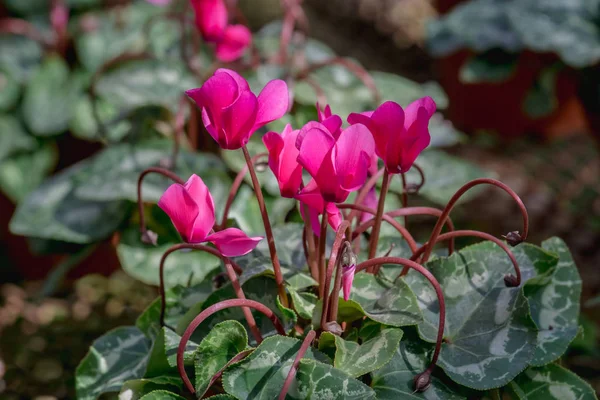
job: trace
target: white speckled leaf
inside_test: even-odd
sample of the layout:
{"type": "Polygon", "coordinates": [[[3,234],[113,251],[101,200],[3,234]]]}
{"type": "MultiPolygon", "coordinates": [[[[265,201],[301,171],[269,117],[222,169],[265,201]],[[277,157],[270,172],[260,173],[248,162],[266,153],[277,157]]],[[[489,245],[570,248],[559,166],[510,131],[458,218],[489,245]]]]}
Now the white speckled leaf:
{"type": "Polygon", "coordinates": [[[371,385],[375,391],[378,399],[383,400],[392,400],[401,399],[414,400],[418,399],[435,400],[456,400],[465,399],[465,397],[456,393],[439,379],[436,376],[432,377],[431,386],[423,393],[415,392],[414,387],[414,379],[416,375],[424,371],[429,364],[433,346],[414,338],[405,338],[393,354],[391,360],[383,367],[373,372],[373,380],[371,385]]]}
{"type": "Polygon", "coordinates": [[[380,368],[390,360],[398,346],[403,335],[403,330],[396,328],[388,328],[382,330],[379,334],[367,341],[361,344],[351,341],[347,341],[338,336],[325,332],[321,335],[319,343],[319,349],[323,343],[334,341],[336,348],[334,362],[334,367],[354,377],[358,377],[380,368]]]}
{"type": "Polygon", "coordinates": [[[552,238],[542,243],[543,248],[556,254],[560,257],[556,268],[548,273],[529,280],[524,287],[524,292],[529,304],[532,318],[538,329],[537,345],[531,365],[538,366],[547,364],[555,360],[563,354],[578,332],[579,328],[579,314],[581,290],[581,280],[577,268],[565,243],[560,238],[552,238]]]}
{"type": "MultiPolygon", "coordinates": [[[[536,341],[537,331],[530,317],[528,304],[521,288],[506,288],[503,276],[514,272],[513,267],[505,253],[493,243],[485,242],[464,249],[447,258],[436,259],[427,263],[427,267],[438,280],[444,292],[446,304],[445,342],[438,363],[453,380],[465,386],[481,390],[503,386],[528,366],[533,357],[536,341]]],[[[439,316],[439,306],[433,288],[421,275],[411,270],[405,279],[417,296],[426,321],[419,325],[419,334],[428,342],[435,342],[439,316]]],[[[557,257],[536,246],[524,244],[512,249],[520,265],[524,281],[540,273],[544,273],[556,265],[557,257]]]]}
{"type": "Polygon", "coordinates": [[[76,386],[77,398],[81,400],[95,400],[101,393],[118,392],[125,381],[142,377],[145,371],[150,349],[150,341],[137,327],[119,327],[109,332],[95,341],[87,354],[77,367],[76,374],[76,386]]]}
{"type": "Polygon", "coordinates": [[[531,367],[518,376],[514,381],[510,383],[510,387],[521,400],[597,400],[597,397],[592,387],[585,381],[572,372],[556,364],[550,364],[543,367],[531,367]]]}

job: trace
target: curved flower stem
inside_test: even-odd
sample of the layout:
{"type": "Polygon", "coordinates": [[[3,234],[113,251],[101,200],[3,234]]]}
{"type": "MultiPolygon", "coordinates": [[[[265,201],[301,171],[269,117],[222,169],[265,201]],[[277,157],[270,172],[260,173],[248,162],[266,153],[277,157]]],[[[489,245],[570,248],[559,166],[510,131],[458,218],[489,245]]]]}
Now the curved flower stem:
{"type": "MultiPolygon", "coordinates": [[[[371,234],[368,257],[370,259],[375,257],[381,224],[384,208],[386,195],[389,187],[390,176],[386,168],[384,171],[382,185],[374,224],[371,234]]],[[[370,272],[374,272],[372,267],[370,272]]]]}
{"type": "Polygon", "coordinates": [[[415,163],[414,163],[412,167],[416,169],[418,172],[420,176],[421,180],[419,184],[409,185],[407,187],[409,193],[418,193],[420,189],[424,186],[426,181],[424,173],[421,167],[415,163]]]}
{"type": "MultiPolygon", "coordinates": [[[[406,241],[409,247],[413,253],[417,251],[417,245],[414,239],[408,230],[396,221],[390,216],[386,214],[382,214],[382,220],[385,221],[394,227],[403,237],[406,241]]],[[[377,211],[368,207],[362,205],[350,204],[337,204],[337,207],[341,209],[349,209],[358,210],[361,212],[366,212],[375,215],[377,211]]]]}
{"type": "Polygon", "coordinates": [[[156,236],[148,231],[146,227],[144,210],[142,198],[142,184],[144,177],[150,173],[156,173],[164,176],[183,186],[185,183],[178,175],[167,169],[156,167],[151,167],[142,171],[138,179],[137,188],[137,199],[140,222],[140,232],[144,243],[156,245],[156,236]]]}
{"type": "Polygon", "coordinates": [[[324,298],[325,288],[325,258],[326,240],[328,223],[327,219],[326,212],[323,212],[321,218],[321,224],[319,240],[318,260],[317,265],[318,265],[319,279],[319,298],[322,299],[324,298]]]}
{"type": "MultiPolygon", "coordinates": [[[[159,292],[161,299],[160,325],[164,326],[164,320],[166,308],[166,303],[164,277],[164,268],[167,257],[172,253],[181,249],[189,249],[206,252],[220,258],[224,262],[228,276],[231,281],[238,298],[245,298],[245,297],[237,279],[237,274],[241,274],[242,270],[239,265],[222,255],[222,253],[216,249],[205,245],[199,244],[181,243],[172,246],[162,255],[159,268],[159,292]]],[[[246,318],[251,330],[253,325],[256,326],[252,316],[250,313],[250,319],[246,318]]]]}
{"type": "MultiPolygon", "coordinates": [[[[392,218],[409,215],[428,215],[438,217],[442,215],[443,211],[436,208],[428,207],[409,207],[407,208],[398,209],[384,213],[384,218],[387,216],[392,218]]],[[[371,219],[359,225],[353,232],[353,239],[365,231],[374,224],[374,220],[371,219]]],[[[450,232],[455,230],[454,225],[450,217],[446,217],[446,224],[450,232]]],[[[449,254],[452,254],[454,250],[454,239],[450,239],[448,247],[449,254]]]]}
{"type": "Polygon", "coordinates": [[[407,259],[396,257],[383,257],[368,260],[359,264],[356,269],[356,273],[375,265],[386,264],[395,264],[400,265],[414,269],[425,277],[432,285],[436,293],[439,305],[439,317],[438,330],[434,352],[430,364],[424,372],[416,376],[415,383],[417,390],[424,390],[427,385],[422,385],[424,379],[429,379],[431,373],[437,362],[443,340],[445,321],[445,304],[443,292],[439,283],[435,277],[424,267],[420,264],[407,259]]]}
{"type": "Polygon", "coordinates": [[[187,389],[193,394],[195,390],[186,373],[184,363],[184,354],[188,342],[196,328],[208,317],[217,312],[228,308],[237,307],[248,307],[257,310],[271,320],[278,333],[285,336],[286,334],[285,329],[274,312],[264,305],[256,301],[247,299],[231,299],[219,302],[207,308],[195,317],[183,333],[178,347],[177,358],[177,365],[178,371],[187,389]]]}
{"type": "Polygon", "coordinates": [[[327,317],[327,321],[337,321],[337,317],[339,301],[339,293],[341,289],[342,273],[342,264],[340,259],[336,264],[336,272],[333,289],[330,295],[329,307],[329,311],[327,317]]]}
{"type": "MultiPolygon", "coordinates": [[[[515,275],[506,275],[504,280],[507,287],[516,287],[520,286],[521,280],[521,271],[518,262],[509,247],[502,241],[494,236],[487,233],[473,230],[460,230],[444,233],[437,237],[436,243],[446,240],[452,240],[457,237],[477,237],[486,240],[491,241],[501,247],[508,256],[515,270],[515,275]]],[[[429,244],[430,243],[426,243],[417,250],[418,251],[411,257],[416,260],[425,251],[429,244]]],[[[399,276],[403,276],[407,273],[403,270],[399,276]]]]}
{"type": "Polygon", "coordinates": [[[293,0],[282,0],[282,6],[285,10],[285,14],[283,19],[282,30],[280,35],[279,62],[282,64],[286,64],[288,57],[288,48],[297,24],[303,32],[305,36],[308,35],[308,20],[304,11],[300,5],[301,1],[293,0]]]}
{"type": "MultiPolygon", "coordinates": [[[[231,206],[234,200],[238,190],[241,185],[248,170],[248,166],[244,165],[238,173],[235,178],[230,189],[229,194],[224,207],[222,220],[220,225],[218,226],[218,230],[221,230],[225,228],[227,223],[228,215],[231,206]]],[[[269,156],[267,155],[269,154],[265,152],[254,155],[251,159],[252,165],[257,164],[261,158],[269,156]]]]}
{"type": "Polygon", "coordinates": [[[483,184],[489,184],[498,187],[508,193],[514,200],[520,209],[523,219],[523,230],[522,241],[527,240],[529,225],[528,214],[525,206],[519,196],[509,187],[503,183],[494,179],[488,178],[480,178],[471,181],[461,187],[452,197],[445,207],[443,212],[435,226],[428,241],[429,244],[425,250],[422,258],[422,262],[425,263],[430,257],[433,247],[437,240],[437,238],[440,234],[444,222],[450,213],[453,207],[463,194],[473,187],[483,184]]]}
{"type": "Polygon", "coordinates": [[[302,80],[313,72],[323,67],[336,64],[344,67],[358,78],[368,88],[372,95],[374,102],[378,105],[381,101],[381,95],[371,75],[360,65],[348,59],[340,57],[333,57],[333,58],[317,63],[311,65],[299,72],[296,76],[296,80],[302,80]]]}
{"type": "MultiPolygon", "coordinates": [[[[341,249],[346,234],[350,235],[349,229],[350,223],[344,219],[338,228],[330,255],[325,277],[324,282],[324,290],[322,312],[320,323],[321,329],[325,330],[325,325],[328,321],[327,318],[329,311],[329,293],[332,275],[338,259],[341,249]]],[[[335,297],[335,290],[331,295],[335,297]]]]}
{"type": "MultiPolygon", "coordinates": [[[[315,238],[310,225],[310,221],[306,221],[304,225],[303,236],[303,242],[305,254],[306,259],[310,269],[311,275],[315,281],[319,281],[319,269],[315,259],[315,238]]],[[[302,202],[300,206],[304,208],[304,215],[308,216],[309,214],[308,206],[302,202]]]]}
{"type": "MultiPolygon", "coordinates": [[[[355,205],[363,205],[363,203],[370,190],[374,187],[379,179],[383,176],[385,168],[382,168],[375,174],[370,177],[360,190],[354,202],[355,205]]],[[[354,218],[358,218],[361,212],[357,209],[353,209],[350,213],[347,218],[351,223],[354,218]]]]}
{"type": "MultiPolygon", "coordinates": [[[[254,349],[249,349],[240,352],[233,357],[212,377],[207,387],[207,391],[218,379],[220,379],[224,371],[231,365],[242,360],[254,351],[254,349]]],[[[197,393],[197,398],[202,398],[205,393],[197,393]]]]}
{"type": "Polygon", "coordinates": [[[180,99],[177,112],[175,116],[173,142],[174,144],[173,148],[173,152],[169,161],[168,166],[170,168],[176,168],[177,158],[179,154],[181,138],[184,132],[185,120],[185,107],[188,103],[187,95],[186,97],[185,93],[180,99]]]}
{"type": "Polygon", "coordinates": [[[287,308],[289,305],[284,285],[284,281],[279,261],[276,250],[275,243],[268,214],[259,182],[250,155],[245,145],[242,149],[251,177],[256,196],[263,221],[266,236],[274,269],[275,278],[279,289],[279,294],[282,305],[287,308]]]}
{"type": "Polygon", "coordinates": [[[288,391],[296,375],[299,363],[314,340],[316,333],[314,330],[310,330],[306,337],[305,337],[299,350],[296,356],[285,380],[281,391],[278,400],[285,400],[288,391]]]}

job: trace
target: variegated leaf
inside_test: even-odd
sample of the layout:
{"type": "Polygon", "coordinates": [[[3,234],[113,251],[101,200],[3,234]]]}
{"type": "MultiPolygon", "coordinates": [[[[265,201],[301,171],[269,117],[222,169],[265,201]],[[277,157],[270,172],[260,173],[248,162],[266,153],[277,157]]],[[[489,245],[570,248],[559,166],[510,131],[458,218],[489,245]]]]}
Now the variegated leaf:
{"type": "Polygon", "coordinates": [[[597,400],[596,394],[593,388],[585,381],[572,372],[556,364],[550,364],[543,367],[532,367],[526,370],[510,383],[510,387],[521,400],[597,400]]]}

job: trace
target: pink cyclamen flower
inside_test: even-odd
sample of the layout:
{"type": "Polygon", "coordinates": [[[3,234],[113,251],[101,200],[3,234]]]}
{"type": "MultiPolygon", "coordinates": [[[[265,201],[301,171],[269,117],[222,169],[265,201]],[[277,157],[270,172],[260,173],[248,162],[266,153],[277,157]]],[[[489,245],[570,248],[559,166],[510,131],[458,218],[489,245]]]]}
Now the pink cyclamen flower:
{"type": "Polygon", "coordinates": [[[241,57],[246,49],[250,46],[252,39],[251,32],[246,26],[240,25],[228,25],[228,10],[223,0],[192,0],[192,5],[194,9],[196,25],[204,40],[216,44],[215,55],[218,60],[225,62],[231,62],[241,57]]]}
{"type": "Polygon", "coordinates": [[[405,110],[397,103],[389,101],[382,104],[374,111],[360,114],[354,113],[349,115],[348,120],[349,124],[363,124],[370,130],[375,141],[376,154],[384,161],[388,173],[404,173],[408,171],[418,156],[430,144],[430,136],[428,128],[429,121],[436,109],[436,103],[429,97],[425,97],[410,104],[405,110]]]}
{"type": "Polygon", "coordinates": [[[327,127],[327,128],[336,139],[341,133],[341,129],[343,121],[338,115],[332,114],[330,106],[326,105],[322,111],[318,103],[317,102],[316,106],[318,117],[318,121],[327,127]]]}
{"type": "Polygon", "coordinates": [[[202,87],[186,91],[187,95],[196,102],[197,106],[201,109],[203,123],[209,133],[223,149],[238,149],[247,144],[250,137],[255,131],[266,124],[282,117],[288,111],[289,97],[288,89],[285,82],[281,80],[272,80],[266,85],[258,96],[251,91],[247,81],[234,71],[226,69],[218,69],[213,76],[206,81],[202,87]]]}
{"type": "Polygon", "coordinates": [[[302,167],[297,161],[298,154],[299,152],[295,145],[299,130],[292,130],[291,124],[287,124],[280,136],[277,132],[269,132],[263,136],[263,141],[269,153],[269,166],[273,173],[277,179],[282,197],[294,198],[300,189],[302,182],[302,167]]]}
{"type": "Polygon", "coordinates": [[[157,204],[169,217],[185,242],[192,243],[212,242],[223,255],[229,257],[245,255],[255,248],[262,237],[248,237],[242,230],[235,228],[229,228],[210,234],[215,222],[214,202],[209,190],[200,177],[193,174],[184,185],[178,184],[172,184],[164,193],[157,204]]]}
{"type": "Polygon", "coordinates": [[[52,8],[50,12],[50,19],[51,25],[55,32],[61,37],[66,35],[67,28],[69,19],[69,10],[66,4],[61,0],[54,0],[52,8]]]}
{"type": "Polygon", "coordinates": [[[374,141],[368,130],[364,125],[356,124],[345,129],[336,138],[323,123],[315,122],[309,122],[303,127],[298,136],[296,144],[299,150],[298,161],[310,174],[313,178],[297,197],[300,200],[323,213],[326,203],[338,203],[346,200],[350,192],[358,189],[364,184],[374,149],[374,141]]]}

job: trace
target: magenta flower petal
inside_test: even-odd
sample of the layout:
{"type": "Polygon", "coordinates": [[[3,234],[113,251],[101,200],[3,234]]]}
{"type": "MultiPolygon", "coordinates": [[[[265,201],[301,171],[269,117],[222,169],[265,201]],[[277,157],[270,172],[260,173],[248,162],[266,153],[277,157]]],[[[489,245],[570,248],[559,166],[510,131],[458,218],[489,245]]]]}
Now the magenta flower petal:
{"type": "Polygon", "coordinates": [[[191,2],[194,9],[196,20],[196,25],[205,40],[211,42],[215,42],[220,40],[224,33],[228,22],[228,14],[227,9],[223,0],[192,0],[191,2]]]}
{"type": "Polygon", "coordinates": [[[297,138],[296,145],[299,151],[298,162],[314,177],[316,177],[325,158],[329,153],[335,143],[335,139],[327,129],[321,124],[317,122],[308,122],[300,132],[297,138]]]}
{"type": "Polygon", "coordinates": [[[347,267],[343,267],[342,272],[342,282],[343,296],[345,301],[349,301],[353,281],[356,269],[356,265],[351,265],[347,267]]]}
{"type": "Polygon", "coordinates": [[[331,226],[334,231],[337,231],[343,219],[341,212],[337,206],[333,203],[328,203],[326,207],[326,212],[329,225],[331,226]]]}
{"type": "Polygon", "coordinates": [[[209,190],[200,177],[195,174],[193,174],[184,185],[185,189],[197,205],[198,209],[198,214],[195,220],[190,240],[192,242],[199,242],[203,241],[213,227],[215,222],[214,202],[209,190]]]}
{"type": "Polygon", "coordinates": [[[348,191],[352,191],[360,188],[366,179],[367,175],[367,171],[371,163],[371,156],[374,152],[375,144],[372,136],[367,128],[361,124],[357,124],[351,126],[343,131],[333,149],[332,155],[334,162],[335,175],[338,176],[338,181],[342,189],[348,191]]]}
{"type": "Polygon", "coordinates": [[[406,107],[405,114],[405,121],[404,125],[407,130],[417,121],[424,122],[428,122],[431,117],[432,117],[436,110],[436,104],[431,97],[424,97],[413,102],[406,107]]]}
{"type": "Polygon", "coordinates": [[[225,62],[231,62],[239,59],[250,45],[252,41],[252,36],[250,31],[245,25],[230,25],[225,30],[219,42],[216,43],[215,56],[219,60],[225,62]]]}
{"type": "Polygon", "coordinates": [[[256,97],[251,91],[243,91],[234,103],[224,109],[222,115],[222,128],[226,133],[226,143],[220,142],[220,146],[225,149],[236,149],[247,144],[252,132],[251,128],[255,120],[258,106],[256,97]]]}
{"type": "Polygon", "coordinates": [[[199,212],[198,205],[182,184],[172,184],[163,194],[159,200],[158,205],[170,218],[173,224],[182,237],[185,242],[191,242],[195,239],[192,235],[194,231],[194,226],[199,212]]]}
{"type": "Polygon", "coordinates": [[[228,73],[224,72],[217,72],[203,84],[201,88],[187,90],[186,93],[191,99],[195,101],[199,108],[205,108],[207,112],[208,117],[213,124],[220,121],[222,110],[232,104],[239,97],[239,90],[237,81],[228,73]]]}
{"type": "Polygon", "coordinates": [[[295,144],[299,131],[293,130],[290,124],[287,124],[281,135],[274,132],[269,132],[263,136],[263,141],[269,153],[269,166],[278,181],[280,192],[283,197],[292,198],[297,194],[302,184],[302,167],[296,160],[299,152],[295,144]]]}
{"type": "Polygon", "coordinates": [[[224,73],[228,75],[234,79],[237,84],[239,93],[240,92],[245,91],[249,91],[250,89],[249,85],[245,78],[243,78],[240,74],[233,70],[225,68],[220,68],[215,71],[215,75],[218,74],[224,73]]]}
{"type": "Polygon", "coordinates": [[[333,136],[336,140],[338,138],[341,132],[341,127],[343,122],[341,118],[337,115],[332,114],[331,109],[328,104],[323,111],[320,108],[318,102],[316,105],[318,115],[318,119],[320,123],[322,123],[333,136]]]}
{"type": "Polygon", "coordinates": [[[325,202],[321,193],[321,190],[314,179],[313,179],[304,187],[296,197],[300,201],[306,204],[320,213],[324,212],[325,208],[325,202]]]}
{"type": "Polygon", "coordinates": [[[394,102],[388,101],[378,107],[373,113],[371,117],[372,128],[370,129],[376,144],[376,152],[382,159],[386,160],[388,147],[388,142],[392,139],[396,139],[395,147],[392,147],[392,153],[401,151],[401,146],[400,139],[404,134],[405,113],[401,106],[394,102]]]}
{"type": "Polygon", "coordinates": [[[258,96],[258,111],[255,126],[254,124],[253,131],[271,122],[280,118],[288,111],[289,103],[289,93],[286,82],[280,80],[272,80],[265,86],[258,96]]]}
{"type": "Polygon", "coordinates": [[[224,256],[229,257],[241,256],[247,254],[253,250],[263,238],[261,237],[248,237],[242,230],[235,228],[228,228],[215,233],[207,237],[206,240],[214,244],[217,248],[224,256]]]}
{"type": "Polygon", "coordinates": [[[320,235],[320,229],[319,212],[315,209],[309,206],[301,201],[299,201],[299,208],[302,219],[306,222],[307,218],[305,214],[305,205],[308,212],[308,216],[311,226],[313,232],[318,238],[320,235]]]}

